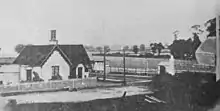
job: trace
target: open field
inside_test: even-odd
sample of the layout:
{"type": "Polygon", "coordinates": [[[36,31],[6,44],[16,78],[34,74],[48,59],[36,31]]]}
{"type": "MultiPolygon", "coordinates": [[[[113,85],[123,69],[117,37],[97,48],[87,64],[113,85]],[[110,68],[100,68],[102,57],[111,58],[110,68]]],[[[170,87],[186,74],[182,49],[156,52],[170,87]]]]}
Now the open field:
{"type": "MultiPolygon", "coordinates": [[[[164,62],[168,62],[169,60],[170,59],[154,58],[140,58],[130,57],[126,57],[125,61],[125,65],[127,72],[136,73],[136,72],[138,73],[153,72],[155,73],[158,68],[158,64],[163,61],[164,62]]],[[[208,66],[210,65],[199,64],[195,61],[183,60],[175,60],[174,62],[176,71],[179,72],[185,71],[196,72],[215,72],[215,67],[212,65],[208,66]]],[[[116,57],[106,56],[106,58],[108,61],[108,63],[111,68],[112,72],[123,72],[123,58],[121,57],[116,57]]],[[[93,56],[94,59],[102,59],[103,61],[103,56],[93,56]]]]}
{"type": "MultiPolygon", "coordinates": [[[[134,82],[143,81],[147,81],[151,79],[151,77],[147,76],[138,76],[126,75],[126,81],[129,82],[134,82]]],[[[122,80],[123,82],[124,78],[124,75],[122,74],[108,74],[107,78],[109,79],[122,80]]]]}
{"type": "MultiPolygon", "coordinates": [[[[131,74],[133,75],[129,74],[126,74],[126,81],[130,83],[133,83],[143,81],[147,81],[151,80],[152,76],[147,76],[145,75],[141,76],[143,75],[139,75],[131,74]]],[[[107,74],[106,78],[109,80],[116,81],[121,81],[121,83],[124,79],[124,74],[118,74],[111,73],[107,74]]],[[[90,76],[96,76],[100,79],[102,80],[103,76],[102,74],[93,74],[90,76]]]]}
{"type": "MultiPolygon", "coordinates": [[[[125,60],[126,68],[139,68],[146,69],[144,68],[153,69],[157,69],[157,65],[162,61],[168,61],[168,59],[162,59],[146,58],[138,58],[130,57],[126,57],[125,60]]],[[[109,60],[109,66],[112,67],[123,67],[123,58],[121,57],[114,57],[106,56],[106,59],[109,60]]],[[[93,56],[94,59],[99,59],[97,60],[103,59],[103,56],[93,56]]]]}

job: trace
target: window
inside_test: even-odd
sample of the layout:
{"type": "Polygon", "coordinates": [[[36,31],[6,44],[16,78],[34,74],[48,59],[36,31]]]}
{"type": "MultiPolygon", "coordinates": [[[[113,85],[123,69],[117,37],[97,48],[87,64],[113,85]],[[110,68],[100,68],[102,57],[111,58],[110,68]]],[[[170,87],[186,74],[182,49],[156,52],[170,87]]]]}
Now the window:
{"type": "Polygon", "coordinates": [[[59,74],[59,66],[52,66],[52,76],[58,76],[59,74]]]}
{"type": "Polygon", "coordinates": [[[27,69],[26,71],[27,77],[27,81],[32,81],[32,70],[31,69],[27,69]]]}

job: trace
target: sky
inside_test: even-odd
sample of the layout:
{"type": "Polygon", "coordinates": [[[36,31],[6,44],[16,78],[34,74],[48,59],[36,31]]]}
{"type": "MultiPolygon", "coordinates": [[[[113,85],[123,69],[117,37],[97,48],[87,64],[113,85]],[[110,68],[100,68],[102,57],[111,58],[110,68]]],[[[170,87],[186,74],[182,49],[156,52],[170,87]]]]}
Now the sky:
{"type": "Polygon", "coordinates": [[[110,45],[119,44],[123,45],[148,44],[151,42],[156,42],[171,43],[174,37],[172,33],[176,30],[179,30],[181,38],[187,38],[191,36],[190,27],[196,24],[202,24],[209,19],[214,17],[214,12],[215,0],[0,0],[0,39],[1,55],[11,54],[15,54],[14,47],[18,44],[48,44],[50,39],[49,30],[53,29],[57,29],[57,38],[60,44],[77,44],[102,45],[106,44],[110,45]]]}

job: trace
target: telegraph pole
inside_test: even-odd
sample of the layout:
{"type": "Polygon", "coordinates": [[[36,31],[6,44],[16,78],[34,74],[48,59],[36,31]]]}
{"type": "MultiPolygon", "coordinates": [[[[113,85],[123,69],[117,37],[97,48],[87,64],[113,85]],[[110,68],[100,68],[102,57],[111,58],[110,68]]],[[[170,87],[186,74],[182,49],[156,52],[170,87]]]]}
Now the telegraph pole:
{"type": "Polygon", "coordinates": [[[220,78],[220,39],[219,36],[220,38],[219,33],[220,35],[219,31],[220,27],[219,25],[220,25],[219,21],[220,13],[219,14],[220,10],[218,8],[219,3],[216,8],[217,8],[216,13],[216,80],[217,82],[220,78]]]}
{"type": "Polygon", "coordinates": [[[104,45],[104,62],[103,60],[104,64],[104,72],[103,79],[105,82],[106,78],[106,50],[104,45]]]}
{"type": "MultiPolygon", "coordinates": [[[[105,82],[106,78],[106,51],[107,53],[105,46],[105,44],[103,48],[105,49],[103,49],[104,51],[104,62],[103,60],[104,64],[104,72],[103,79],[105,82]]],[[[105,36],[105,25],[104,27],[105,23],[104,25],[104,20],[102,20],[102,25],[103,37],[105,36]]]]}
{"type": "Polygon", "coordinates": [[[123,62],[124,74],[124,85],[126,85],[126,76],[125,63],[125,49],[123,49],[123,62]]]}

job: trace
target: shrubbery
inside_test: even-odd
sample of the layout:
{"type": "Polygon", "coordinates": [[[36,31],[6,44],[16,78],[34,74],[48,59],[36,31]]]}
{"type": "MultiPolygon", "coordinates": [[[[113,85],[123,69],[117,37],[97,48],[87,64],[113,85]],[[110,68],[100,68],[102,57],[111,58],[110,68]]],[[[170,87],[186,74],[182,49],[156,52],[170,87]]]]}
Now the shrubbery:
{"type": "Polygon", "coordinates": [[[190,107],[191,109],[200,108],[210,108],[214,106],[219,99],[220,93],[220,82],[215,82],[215,74],[200,73],[196,73],[186,72],[185,73],[181,73],[177,74],[174,76],[167,74],[161,74],[156,76],[152,78],[152,82],[150,83],[150,87],[151,89],[155,89],[159,90],[156,93],[161,99],[168,102],[168,104],[172,104],[180,107],[184,106],[186,107],[190,107]]]}

